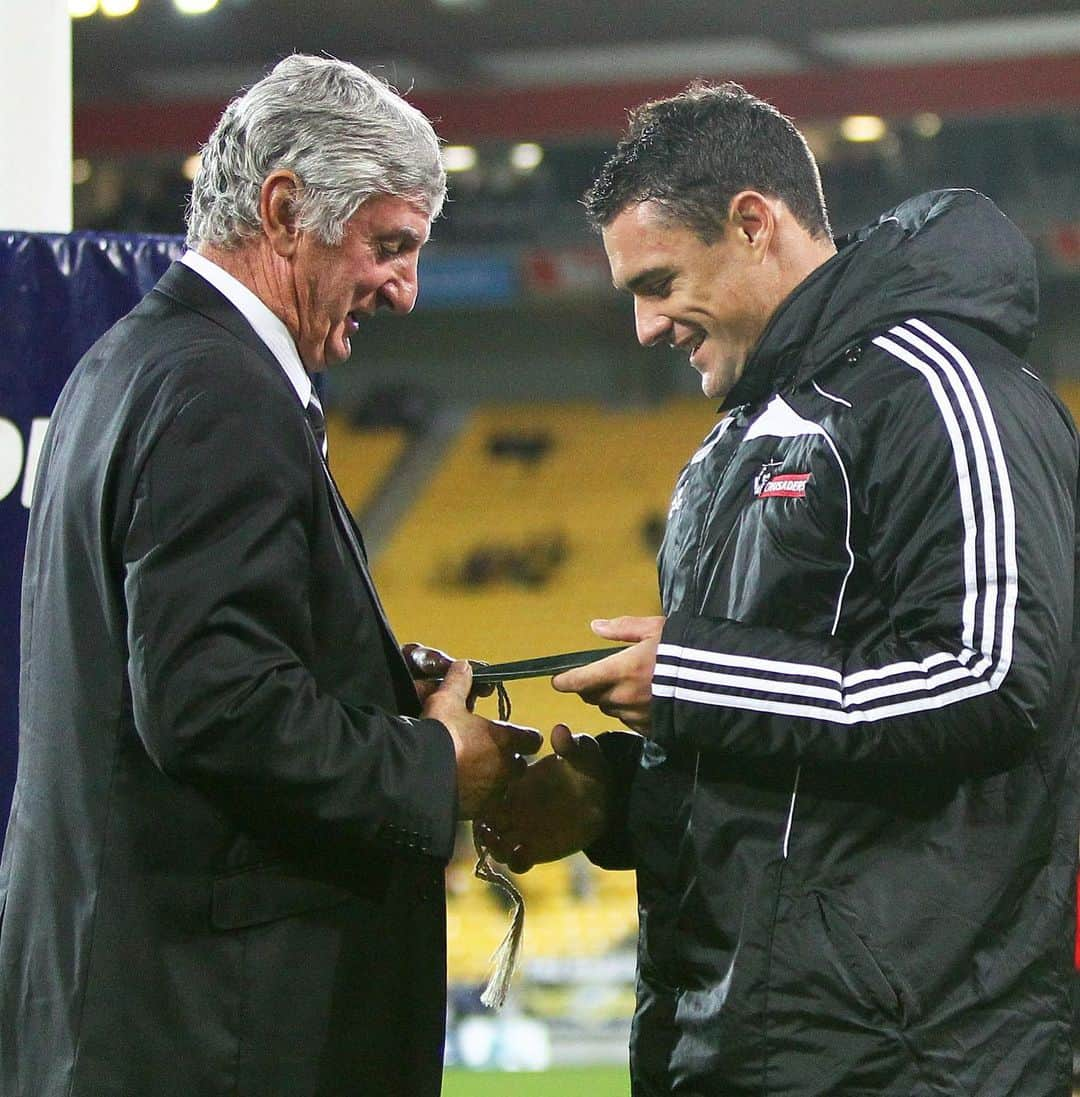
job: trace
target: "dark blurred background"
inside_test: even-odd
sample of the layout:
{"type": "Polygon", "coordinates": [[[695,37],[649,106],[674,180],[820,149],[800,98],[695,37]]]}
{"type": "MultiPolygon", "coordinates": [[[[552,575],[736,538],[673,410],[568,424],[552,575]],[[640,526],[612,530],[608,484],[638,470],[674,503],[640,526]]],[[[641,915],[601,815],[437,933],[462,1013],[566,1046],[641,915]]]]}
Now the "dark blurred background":
{"type": "MultiPolygon", "coordinates": [[[[835,230],[844,232],[912,193],[937,186],[970,186],[989,194],[1040,248],[1044,321],[1032,360],[1049,377],[1080,377],[1075,296],[1080,280],[1080,8],[1057,0],[1003,3],[986,0],[820,2],[691,0],[677,5],[621,0],[599,3],[562,0],[418,0],[376,3],[363,0],[143,0],[127,17],[89,16],[73,20],[76,227],[178,232],[193,159],[227,98],[291,50],[327,52],[379,71],[437,122],[451,173],[451,199],[422,262],[421,304],[405,335],[393,322],[373,326],[362,346],[363,374],[340,372],[337,383],[351,390],[386,384],[407,368],[414,382],[477,399],[494,390],[522,399],[556,390],[566,397],[650,400],[697,387],[689,368],[661,369],[627,337],[628,303],[612,295],[601,249],[586,229],[578,199],[636,102],[682,89],[692,78],[736,79],[792,116],[806,133],[820,161],[835,230]],[[183,15],[177,4],[211,10],[183,15]]],[[[98,0],[71,0],[88,11],[98,0]]],[[[104,0],[123,9],[134,0],[104,0]]]]}

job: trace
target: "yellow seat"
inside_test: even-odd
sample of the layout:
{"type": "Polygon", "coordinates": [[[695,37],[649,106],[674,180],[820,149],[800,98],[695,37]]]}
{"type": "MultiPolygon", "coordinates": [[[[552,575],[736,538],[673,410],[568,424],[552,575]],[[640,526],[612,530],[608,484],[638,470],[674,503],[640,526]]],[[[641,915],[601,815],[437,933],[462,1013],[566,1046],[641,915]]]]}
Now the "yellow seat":
{"type": "MultiPolygon", "coordinates": [[[[590,618],[620,614],[658,614],[655,558],[643,532],[648,519],[664,518],[676,476],[715,421],[715,411],[701,399],[676,401],[650,410],[610,410],[586,404],[490,407],[474,413],[374,564],[376,580],[399,640],[430,643],[459,656],[499,661],[606,645],[587,628],[590,618]],[[522,547],[544,538],[565,540],[568,554],[542,586],[527,586],[505,581],[467,588],[449,580],[468,553],[483,545],[522,547]],[[547,436],[549,450],[535,462],[492,455],[490,444],[494,436],[547,436]]],[[[637,927],[633,873],[605,873],[580,859],[539,867],[517,879],[527,903],[524,960],[596,955],[624,944],[637,927]]],[[[449,963],[451,981],[478,982],[486,976],[490,956],[509,923],[482,883],[469,878],[448,905],[449,963]]],[[[554,693],[546,679],[510,683],[515,720],[549,731],[554,722],[566,721],[576,730],[598,732],[615,726],[613,721],[573,697],[554,693]]],[[[480,712],[494,715],[494,700],[480,702],[480,712]]],[[[340,447],[331,434],[332,461],[340,447]]]]}
{"type": "Polygon", "coordinates": [[[351,426],[344,415],[329,410],[326,417],[329,463],[346,504],[354,514],[360,514],[382,486],[407,445],[407,433],[400,428],[358,429],[351,426]]]}

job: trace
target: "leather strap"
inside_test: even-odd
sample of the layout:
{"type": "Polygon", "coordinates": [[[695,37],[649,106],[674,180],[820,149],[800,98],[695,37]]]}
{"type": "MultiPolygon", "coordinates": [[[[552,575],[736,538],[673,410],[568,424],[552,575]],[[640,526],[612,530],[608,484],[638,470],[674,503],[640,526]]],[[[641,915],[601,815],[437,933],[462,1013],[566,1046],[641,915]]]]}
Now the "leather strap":
{"type": "Polygon", "coordinates": [[[474,682],[481,684],[494,683],[540,677],[546,677],[591,663],[626,649],[627,645],[557,654],[531,659],[495,664],[488,664],[472,661],[474,682]]]}

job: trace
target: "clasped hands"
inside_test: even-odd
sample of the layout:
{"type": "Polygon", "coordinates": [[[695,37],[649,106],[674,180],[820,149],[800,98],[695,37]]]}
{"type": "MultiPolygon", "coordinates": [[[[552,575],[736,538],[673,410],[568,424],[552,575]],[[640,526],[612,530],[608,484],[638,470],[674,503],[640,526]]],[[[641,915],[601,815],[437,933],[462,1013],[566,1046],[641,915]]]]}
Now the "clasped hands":
{"type": "MultiPolygon", "coordinates": [[[[572,733],[565,724],[556,725],[551,734],[552,753],[529,765],[523,757],[537,752],[543,739],[534,729],[485,720],[472,712],[476,697],[491,693],[491,687],[473,690],[471,666],[430,649],[421,649],[429,665],[428,673],[446,674],[441,683],[416,681],[425,715],[442,721],[451,732],[458,761],[458,796],[460,817],[473,819],[481,839],[495,858],[516,872],[524,872],[535,864],[557,860],[588,846],[603,834],[607,816],[607,766],[595,737],[572,733]]],[[[573,693],[646,737],[650,730],[651,686],[657,650],[665,618],[657,616],[592,621],[592,631],[603,638],[632,645],[600,661],[556,675],[551,685],[560,692],[573,693]]],[[[407,644],[405,652],[416,675],[419,659],[407,644]]]]}

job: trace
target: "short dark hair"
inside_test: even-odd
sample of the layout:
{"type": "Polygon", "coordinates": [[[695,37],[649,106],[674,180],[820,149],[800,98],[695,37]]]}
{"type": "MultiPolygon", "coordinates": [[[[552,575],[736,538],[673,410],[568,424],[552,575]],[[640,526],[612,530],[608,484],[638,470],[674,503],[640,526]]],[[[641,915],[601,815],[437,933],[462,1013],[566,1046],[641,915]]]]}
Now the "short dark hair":
{"type": "Polygon", "coordinates": [[[830,229],[817,165],[804,137],[789,118],[736,83],[715,85],[697,82],[675,97],[647,102],[631,112],[628,130],[582,199],[592,224],[601,230],[630,205],[654,200],[708,245],[721,236],[731,200],[742,189],[754,189],[782,200],[802,227],[816,238],[829,237],[830,229]]]}

